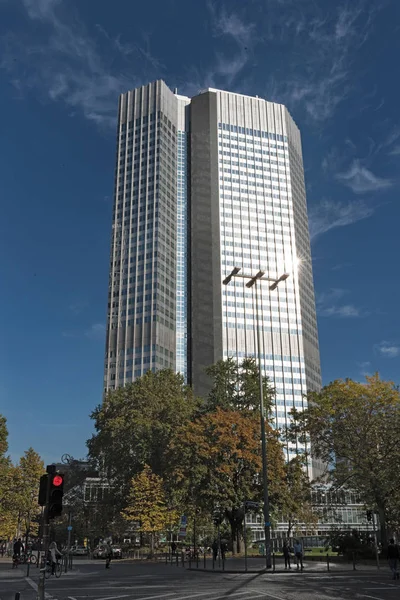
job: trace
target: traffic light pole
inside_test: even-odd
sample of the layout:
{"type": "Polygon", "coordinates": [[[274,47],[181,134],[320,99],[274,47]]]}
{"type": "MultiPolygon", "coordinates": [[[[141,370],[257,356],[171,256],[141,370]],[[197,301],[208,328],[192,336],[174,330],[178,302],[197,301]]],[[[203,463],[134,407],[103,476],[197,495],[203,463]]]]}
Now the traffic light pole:
{"type": "Polygon", "coordinates": [[[255,286],[256,318],[257,320],[256,334],[257,333],[258,358],[259,380],[260,419],[261,432],[262,452],[263,498],[264,534],[265,532],[265,551],[266,567],[267,569],[271,568],[270,535],[269,491],[268,486],[267,457],[267,446],[265,426],[264,404],[263,393],[263,381],[262,360],[261,358],[263,349],[261,343],[260,326],[258,300],[258,287],[256,281],[255,286]]]}
{"type": "Polygon", "coordinates": [[[42,545],[44,552],[44,564],[40,566],[40,571],[37,594],[37,600],[45,600],[45,573],[47,565],[47,557],[49,542],[49,511],[50,489],[52,479],[51,477],[56,471],[55,465],[47,465],[46,470],[48,475],[46,493],[46,503],[44,507],[43,518],[43,541],[42,545]]]}

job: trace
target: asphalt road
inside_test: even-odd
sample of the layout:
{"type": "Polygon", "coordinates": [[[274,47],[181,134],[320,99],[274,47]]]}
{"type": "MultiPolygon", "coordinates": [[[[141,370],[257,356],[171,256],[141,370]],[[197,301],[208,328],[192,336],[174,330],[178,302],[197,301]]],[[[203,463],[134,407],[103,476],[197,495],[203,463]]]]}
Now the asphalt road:
{"type": "MultiPolygon", "coordinates": [[[[189,571],[180,567],[162,564],[115,562],[110,570],[106,570],[102,562],[85,563],[77,563],[77,570],[63,575],[60,579],[52,578],[46,582],[47,600],[223,600],[333,600],[398,600],[400,596],[400,583],[392,580],[387,568],[377,572],[333,573],[298,573],[252,574],[209,573],[189,571]]],[[[21,600],[36,600],[37,569],[32,569],[32,577],[26,579],[24,569],[16,573],[7,567],[0,570],[0,600],[14,600],[16,591],[21,593],[21,600]]]]}

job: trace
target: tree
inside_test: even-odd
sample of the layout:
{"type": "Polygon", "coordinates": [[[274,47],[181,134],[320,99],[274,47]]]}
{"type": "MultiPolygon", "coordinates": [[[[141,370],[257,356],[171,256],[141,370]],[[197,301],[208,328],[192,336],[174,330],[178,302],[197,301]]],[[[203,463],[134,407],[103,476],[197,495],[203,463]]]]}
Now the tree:
{"type": "Polygon", "coordinates": [[[44,471],[44,463],[38,454],[30,447],[21,458],[17,467],[18,488],[17,497],[17,507],[19,518],[19,523],[22,528],[22,533],[27,543],[29,533],[38,533],[38,526],[35,521],[41,511],[38,505],[38,494],[40,477],[44,471]]]}
{"type": "MultiPolygon", "coordinates": [[[[253,358],[245,358],[240,364],[231,357],[225,360],[221,360],[207,368],[206,372],[209,377],[213,379],[213,385],[205,402],[203,408],[204,412],[209,412],[214,410],[218,407],[223,409],[244,410],[259,410],[260,403],[259,392],[259,372],[257,364],[253,358]]],[[[270,384],[268,377],[263,377],[263,390],[264,406],[267,414],[269,413],[272,405],[272,400],[275,390],[270,384]]]]}
{"type": "MultiPolygon", "coordinates": [[[[260,501],[262,497],[260,428],[259,415],[256,411],[223,409],[218,407],[215,411],[200,415],[180,429],[171,443],[168,454],[170,469],[167,479],[173,486],[171,493],[178,497],[182,505],[195,506],[210,514],[217,505],[222,509],[231,526],[233,548],[241,549],[241,528],[244,516],[242,507],[245,500],[260,501]]],[[[277,433],[267,423],[268,453],[268,475],[271,507],[276,510],[281,507],[280,496],[284,474],[284,461],[282,449],[277,433]]]]}
{"type": "Polygon", "coordinates": [[[15,535],[18,518],[18,514],[15,510],[15,496],[17,489],[16,470],[6,453],[8,449],[8,441],[7,443],[8,433],[6,423],[6,419],[0,414],[0,538],[4,538],[8,539],[15,535]]]}
{"type": "Polygon", "coordinates": [[[304,460],[302,456],[297,456],[285,464],[285,476],[284,485],[282,489],[282,516],[284,521],[288,524],[287,536],[289,539],[300,525],[305,525],[308,530],[310,528],[315,529],[318,521],[318,515],[313,508],[311,494],[311,484],[305,468],[304,460]]]}
{"type": "Polygon", "coordinates": [[[129,495],[129,502],[121,514],[127,521],[131,521],[138,522],[140,532],[150,535],[150,554],[153,555],[154,551],[154,547],[155,535],[165,529],[170,522],[177,519],[177,514],[170,511],[167,502],[162,478],[155,474],[148,465],[145,465],[143,470],[132,479],[131,488],[129,495]]]}
{"type": "Polygon", "coordinates": [[[149,371],[134,382],[107,394],[102,405],[97,407],[91,416],[95,422],[96,434],[88,442],[89,454],[114,490],[116,504],[122,510],[122,499],[127,493],[133,477],[143,470],[145,464],[149,465],[153,472],[162,476],[166,470],[166,451],[175,432],[191,418],[198,405],[190,388],[184,384],[182,376],[169,370],[162,370],[155,373],[149,371]]]}
{"type": "Polygon", "coordinates": [[[312,443],[312,454],[326,464],[326,476],[336,487],[346,487],[356,491],[366,506],[377,510],[379,515],[381,542],[385,548],[387,541],[386,526],[394,499],[398,498],[400,490],[400,446],[399,442],[400,420],[400,391],[391,381],[382,381],[377,374],[366,378],[365,384],[349,380],[337,380],[325,387],[318,393],[311,393],[308,397],[308,408],[303,412],[294,412],[293,434],[298,433],[304,437],[309,436],[312,443]]]}

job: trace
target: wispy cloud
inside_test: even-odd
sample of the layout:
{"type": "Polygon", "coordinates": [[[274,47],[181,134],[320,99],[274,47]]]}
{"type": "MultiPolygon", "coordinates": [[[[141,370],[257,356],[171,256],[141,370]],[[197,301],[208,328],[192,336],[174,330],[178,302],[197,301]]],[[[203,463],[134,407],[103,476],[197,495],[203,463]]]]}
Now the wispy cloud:
{"type": "Polygon", "coordinates": [[[86,338],[95,341],[103,341],[105,338],[105,333],[106,329],[104,323],[97,323],[93,324],[85,330],[64,330],[61,335],[66,338],[86,338]]]}
{"type": "Polygon", "coordinates": [[[215,51],[213,64],[204,69],[192,65],[188,74],[188,79],[182,84],[183,92],[190,96],[198,93],[200,89],[208,87],[230,87],[242,72],[252,56],[252,51],[258,40],[256,24],[242,17],[239,13],[213,2],[207,2],[211,20],[211,27],[214,38],[221,38],[226,42],[231,42],[230,46],[226,43],[226,48],[215,51]]]}
{"type": "Polygon", "coordinates": [[[82,313],[88,306],[88,302],[83,300],[78,300],[76,301],[70,303],[72,304],[69,304],[68,308],[71,313],[76,316],[82,313]]]}
{"type": "Polygon", "coordinates": [[[345,172],[336,174],[337,179],[350,188],[354,192],[358,194],[384,190],[393,186],[393,181],[389,179],[376,176],[371,171],[361,164],[359,160],[354,160],[349,169],[345,172]]]}
{"type": "Polygon", "coordinates": [[[369,217],[373,214],[374,208],[362,201],[355,201],[350,203],[336,202],[328,200],[324,200],[318,204],[311,206],[309,210],[309,220],[310,236],[312,240],[329,231],[336,228],[346,226],[369,217]]]}
{"type": "Polygon", "coordinates": [[[389,153],[390,155],[394,155],[395,156],[400,155],[400,145],[397,145],[393,147],[393,148],[389,153]]]}
{"type": "Polygon", "coordinates": [[[302,48],[302,52],[294,51],[289,65],[285,71],[285,77],[278,81],[275,76],[271,77],[267,88],[269,93],[277,97],[277,101],[283,101],[291,107],[302,106],[311,120],[321,122],[331,117],[340,103],[348,96],[355,83],[355,78],[351,68],[358,52],[368,38],[372,29],[374,15],[378,8],[372,3],[362,0],[349,3],[328,3],[332,8],[327,10],[327,3],[315,3],[306,0],[302,3],[293,3],[292,11],[293,19],[287,18],[287,11],[280,11],[280,17],[274,17],[278,23],[273,22],[269,30],[269,37],[277,36],[285,41],[295,41],[296,48],[302,48]]]}
{"type": "Polygon", "coordinates": [[[383,357],[388,358],[395,358],[400,355],[400,344],[393,342],[386,341],[382,341],[374,346],[376,352],[383,357]]]}
{"type": "Polygon", "coordinates": [[[88,338],[97,341],[101,341],[105,339],[105,331],[106,329],[104,324],[102,323],[95,323],[97,324],[92,324],[90,328],[86,330],[84,335],[88,338]]]}
{"type": "Polygon", "coordinates": [[[351,318],[366,316],[366,312],[352,304],[342,304],[338,303],[342,298],[348,294],[348,291],[340,288],[331,288],[331,289],[323,293],[317,295],[316,301],[317,311],[318,315],[324,317],[351,318]]]}
{"type": "Polygon", "coordinates": [[[21,94],[30,89],[43,99],[63,103],[70,109],[70,114],[81,113],[88,119],[101,126],[114,125],[118,94],[142,83],[144,79],[150,79],[153,68],[148,55],[147,60],[143,60],[145,52],[139,52],[139,47],[123,43],[119,37],[112,39],[102,27],[90,32],[76,16],[68,3],[62,0],[12,0],[20,5],[30,24],[30,33],[21,32],[10,32],[0,38],[0,50],[1,54],[0,67],[7,71],[14,86],[21,94]],[[107,39],[108,46],[100,53],[96,38],[100,35],[107,39]],[[122,62],[124,70],[116,70],[114,66],[116,55],[122,62]],[[40,42],[31,33],[41,26],[40,42]],[[134,61],[134,52],[138,60],[134,61]]]}

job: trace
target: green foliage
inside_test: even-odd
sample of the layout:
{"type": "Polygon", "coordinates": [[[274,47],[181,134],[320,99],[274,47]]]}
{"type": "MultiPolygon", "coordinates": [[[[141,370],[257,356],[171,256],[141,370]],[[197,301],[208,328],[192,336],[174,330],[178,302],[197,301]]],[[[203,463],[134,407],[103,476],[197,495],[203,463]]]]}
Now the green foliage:
{"type": "Polygon", "coordinates": [[[308,409],[303,413],[296,412],[292,433],[311,438],[313,455],[327,464],[327,476],[338,487],[347,487],[356,491],[365,505],[378,510],[381,529],[381,543],[386,546],[386,525],[392,514],[397,511],[392,508],[400,494],[400,446],[399,442],[400,420],[400,392],[391,381],[382,381],[377,374],[368,378],[365,384],[349,380],[337,380],[325,387],[318,393],[308,394],[308,409]]]}
{"type": "Polygon", "coordinates": [[[301,525],[305,525],[307,529],[313,529],[317,526],[318,518],[317,513],[313,510],[311,496],[311,484],[305,468],[305,457],[297,456],[285,464],[285,477],[282,490],[281,499],[282,503],[281,514],[284,521],[288,523],[287,537],[291,537],[301,525]]]}
{"type": "Polygon", "coordinates": [[[38,505],[39,480],[44,471],[44,463],[38,454],[30,447],[21,458],[17,467],[18,484],[17,501],[20,522],[22,526],[24,536],[26,537],[30,534],[38,534],[38,526],[35,521],[42,511],[38,505]]]}
{"type": "Polygon", "coordinates": [[[375,558],[375,550],[373,541],[371,535],[366,532],[360,532],[356,530],[349,531],[345,531],[342,529],[331,530],[328,536],[328,544],[331,546],[333,551],[351,560],[354,554],[356,558],[375,558]]]}
{"type": "Polygon", "coordinates": [[[164,489],[163,479],[154,473],[148,465],[145,465],[144,469],[132,479],[129,497],[128,504],[122,512],[121,516],[128,521],[132,521],[137,522],[139,531],[150,535],[151,543],[151,549],[154,550],[154,536],[173,524],[178,521],[178,513],[174,511],[167,505],[167,501],[164,489]]]}
{"type": "Polygon", "coordinates": [[[0,415],[0,538],[8,539],[21,532],[25,537],[29,532],[36,533],[37,527],[36,518],[40,512],[37,502],[40,475],[43,473],[43,463],[37,453],[31,447],[21,458],[18,465],[14,466],[6,454],[8,447],[7,439],[8,435],[5,418],[0,415]]]}
{"type": "MultiPolygon", "coordinates": [[[[259,410],[259,372],[257,364],[253,358],[246,358],[240,363],[229,357],[227,360],[221,360],[206,369],[207,375],[213,379],[213,383],[212,388],[204,405],[204,411],[209,412],[214,410],[218,407],[225,410],[259,410]]],[[[267,377],[263,377],[263,391],[264,405],[267,414],[272,406],[272,399],[275,392],[271,386],[267,377]]]]}
{"type": "Polygon", "coordinates": [[[142,470],[147,463],[155,474],[163,475],[167,468],[166,459],[168,447],[176,431],[190,419],[198,406],[190,388],[184,385],[183,377],[168,370],[162,370],[155,373],[149,371],[133,383],[109,393],[101,406],[97,407],[92,416],[95,422],[96,434],[88,442],[89,454],[113,486],[117,494],[116,501],[121,508],[132,478],[142,470]]]}

